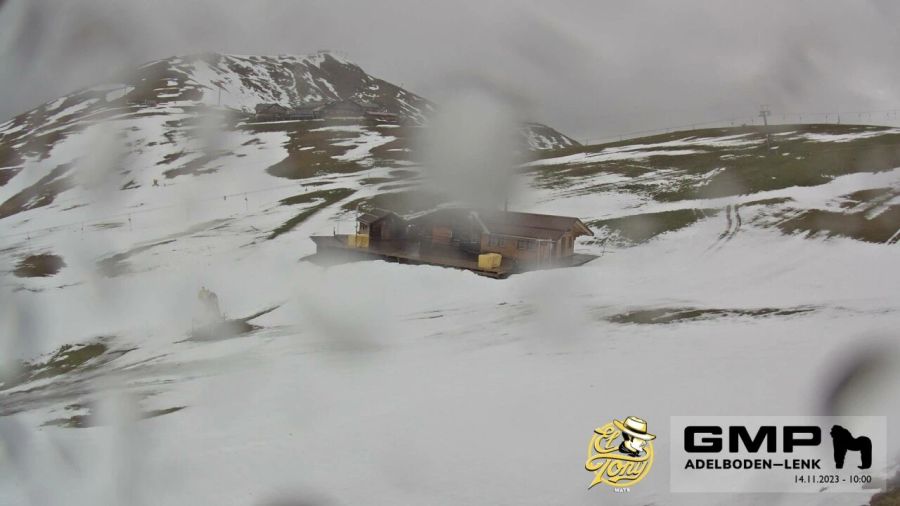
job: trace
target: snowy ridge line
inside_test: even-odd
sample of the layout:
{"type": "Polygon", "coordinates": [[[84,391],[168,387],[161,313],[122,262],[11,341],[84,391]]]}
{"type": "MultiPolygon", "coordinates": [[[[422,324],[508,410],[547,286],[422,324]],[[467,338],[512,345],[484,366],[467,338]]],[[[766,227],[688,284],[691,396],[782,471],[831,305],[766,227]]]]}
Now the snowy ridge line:
{"type": "MultiPolygon", "coordinates": [[[[764,126],[760,124],[755,124],[759,116],[752,116],[741,116],[725,119],[666,126],[653,129],[616,133],[603,137],[591,138],[585,138],[584,146],[631,140],[640,137],[654,134],[673,133],[680,131],[697,129],[697,127],[715,128],[716,126],[727,127],[737,127],[736,123],[744,123],[748,126],[764,126]]],[[[867,126],[895,126],[900,119],[897,115],[900,111],[900,108],[872,111],[844,111],[824,113],[820,112],[788,112],[770,115],[770,126],[779,126],[797,124],[811,124],[822,123],[822,121],[811,121],[816,117],[826,117],[843,115],[876,114],[884,113],[885,115],[894,114],[893,118],[885,116],[886,122],[892,120],[894,124],[884,125],[873,123],[860,124],[867,126]],[[799,119],[795,122],[787,120],[791,117],[801,118],[805,116],[810,116],[811,120],[806,122],[799,119]],[[787,118],[780,122],[774,121],[775,117],[787,118]]],[[[826,123],[830,124],[840,124],[838,123],[826,123]]],[[[855,123],[843,123],[847,124],[857,124],[855,123]]]]}
{"type": "MultiPolygon", "coordinates": [[[[200,199],[186,199],[176,204],[166,204],[148,208],[143,208],[138,210],[102,216],[94,218],[88,221],[70,222],[65,224],[55,225],[20,231],[12,232],[4,234],[0,234],[0,238],[28,235],[34,233],[68,229],[69,228],[100,223],[113,218],[122,218],[140,214],[144,214],[174,208],[187,203],[200,203],[214,201],[229,197],[235,197],[261,193],[296,187],[296,183],[283,185],[226,194],[221,194],[211,197],[200,199]]],[[[306,190],[301,185],[301,189],[306,190]]],[[[76,199],[72,198],[69,202],[76,199]]]]}
{"type": "MultiPolygon", "coordinates": [[[[563,165],[571,163],[601,163],[609,160],[597,158],[610,155],[616,155],[625,158],[634,158],[656,156],[657,152],[643,151],[630,148],[638,145],[629,145],[621,147],[604,147],[597,151],[585,151],[574,154],[557,157],[540,158],[520,165],[519,168],[531,168],[556,165],[563,165]],[[630,154],[635,156],[626,157],[630,154]]],[[[849,150],[855,150],[859,147],[852,145],[836,146],[825,149],[818,150],[818,152],[826,154],[849,150]]],[[[674,150],[658,152],[670,156],[680,156],[691,154],[674,150]]],[[[896,135],[900,131],[886,130],[878,135],[896,135]]],[[[824,141],[823,144],[827,143],[836,144],[841,141],[824,141]]],[[[702,148],[705,144],[695,144],[698,148],[702,148]]],[[[772,149],[771,153],[778,154],[778,150],[772,149]]],[[[655,144],[648,144],[644,145],[652,148],[655,144]]],[[[703,151],[692,150],[697,153],[703,151]]]]}

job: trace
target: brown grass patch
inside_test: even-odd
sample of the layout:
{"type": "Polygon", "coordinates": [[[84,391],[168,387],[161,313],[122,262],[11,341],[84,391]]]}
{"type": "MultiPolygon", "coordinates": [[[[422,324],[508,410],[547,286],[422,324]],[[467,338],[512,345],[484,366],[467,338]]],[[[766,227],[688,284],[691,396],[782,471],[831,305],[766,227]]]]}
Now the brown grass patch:
{"type": "Polygon", "coordinates": [[[66,265],[61,256],[50,254],[39,254],[29,256],[21,260],[13,272],[15,276],[24,278],[37,277],[49,277],[58,273],[66,265]]]}

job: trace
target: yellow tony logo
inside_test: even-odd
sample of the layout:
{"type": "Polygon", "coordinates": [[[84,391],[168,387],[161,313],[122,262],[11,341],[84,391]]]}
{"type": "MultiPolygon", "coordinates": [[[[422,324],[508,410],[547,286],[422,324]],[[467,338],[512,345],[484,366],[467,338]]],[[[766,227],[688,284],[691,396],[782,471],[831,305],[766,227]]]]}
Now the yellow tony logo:
{"type": "Polygon", "coordinates": [[[637,417],[629,416],[623,421],[615,420],[595,429],[590,441],[585,469],[595,474],[589,488],[601,483],[614,487],[627,487],[637,483],[646,476],[652,466],[654,454],[652,441],[656,436],[647,432],[647,422],[637,417]]]}

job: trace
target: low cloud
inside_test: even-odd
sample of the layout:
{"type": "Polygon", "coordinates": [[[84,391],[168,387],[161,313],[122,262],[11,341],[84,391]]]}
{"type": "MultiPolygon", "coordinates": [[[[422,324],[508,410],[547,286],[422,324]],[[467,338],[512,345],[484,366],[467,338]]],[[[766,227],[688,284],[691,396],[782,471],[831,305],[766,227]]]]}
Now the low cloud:
{"type": "Polygon", "coordinates": [[[87,0],[75,3],[58,0],[8,0],[0,5],[0,117],[7,118],[79,88],[112,78],[115,73],[152,59],[203,51],[243,53],[310,53],[322,48],[343,51],[369,72],[435,99],[454,76],[476,75],[499,80],[524,102],[521,113],[583,140],[648,129],[733,118],[739,121],[752,119],[760,102],[772,105],[773,113],[881,110],[897,108],[900,98],[896,85],[900,72],[894,62],[900,36],[894,26],[898,7],[890,1],[827,4],[812,1],[739,3],[698,1],[596,2],[573,0],[563,4],[539,2],[476,2],[430,3],[396,0],[375,3],[349,0],[292,2],[271,0],[262,2],[161,0],[157,2],[87,0]]]}

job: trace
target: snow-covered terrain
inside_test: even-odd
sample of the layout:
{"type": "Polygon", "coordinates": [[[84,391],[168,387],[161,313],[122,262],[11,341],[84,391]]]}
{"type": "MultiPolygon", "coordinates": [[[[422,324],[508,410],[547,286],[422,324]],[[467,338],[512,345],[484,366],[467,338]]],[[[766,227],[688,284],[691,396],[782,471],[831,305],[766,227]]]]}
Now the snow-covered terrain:
{"type": "MultiPolygon", "coordinates": [[[[170,58],[148,63],[121,78],[118,82],[100,85],[76,92],[43,105],[0,125],[0,139],[4,146],[14,146],[19,153],[42,153],[60,137],[98,121],[126,117],[149,117],[179,109],[192,116],[217,109],[231,118],[246,118],[258,104],[279,104],[287,108],[343,100],[350,100],[374,105],[396,114],[409,125],[422,125],[435,112],[435,106],[426,99],[367,73],[358,66],[333,53],[321,52],[310,56],[243,56],[212,53],[170,58]]],[[[541,123],[525,123],[520,126],[519,135],[522,145],[533,151],[578,145],[574,140],[541,123]]],[[[0,151],[0,167],[17,165],[22,161],[13,153],[0,151]]],[[[163,131],[178,125],[174,121],[160,125],[163,131]]]]}
{"type": "MultiPolygon", "coordinates": [[[[0,268],[3,272],[0,355],[6,375],[0,398],[0,504],[760,504],[860,504],[866,495],[670,495],[666,443],[660,444],[654,470],[628,494],[588,488],[584,451],[593,428],[614,418],[641,415],[664,443],[671,415],[806,414],[882,414],[895,426],[900,302],[897,239],[900,178],[897,131],[864,127],[783,127],[770,151],[757,129],[685,132],[603,146],[569,147],[522,166],[511,209],[579,216],[598,234],[575,247],[601,257],[579,268],[537,271],[498,281],[451,269],[367,261],[325,268],[299,260],[315,250],[310,234],[351,231],[356,205],[369,201],[405,204],[424,182],[408,140],[420,127],[346,121],[248,124],[226,112],[184,99],[191,90],[177,79],[163,91],[174,100],[95,112],[70,97],[0,127],[0,268]],[[829,388],[846,362],[875,344],[886,346],[883,375],[870,378],[866,395],[836,403],[829,388]],[[195,327],[200,287],[215,291],[226,317],[245,326],[230,335],[198,335],[195,327]]],[[[290,78],[260,71],[226,74],[209,67],[194,75],[204,103],[210,104],[209,83],[219,80],[238,106],[260,80],[290,78]]],[[[301,95],[271,95],[266,100],[299,100],[328,89],[311,70],[301,95]]],[[[897,456],[900,444],[892,439],[887,454],[897,456]]],[[[292,62],[322,67],[328,59],[292,62]]]]}

